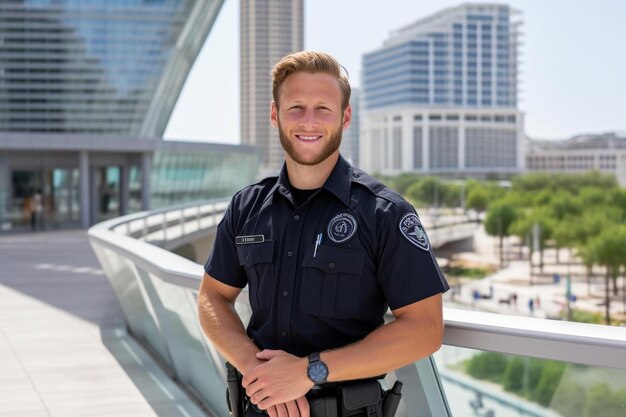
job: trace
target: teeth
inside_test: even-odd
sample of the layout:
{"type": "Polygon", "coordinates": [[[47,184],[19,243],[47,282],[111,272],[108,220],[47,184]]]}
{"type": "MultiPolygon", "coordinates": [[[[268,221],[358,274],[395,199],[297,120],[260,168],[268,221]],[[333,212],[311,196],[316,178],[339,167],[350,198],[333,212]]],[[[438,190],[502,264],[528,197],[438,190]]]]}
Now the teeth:
{"type": "Polygon", "coordinates": [[[321,136],[307,136],[299,135],[298,137],[303,140],[310,141],[318,139],[321,136]]]}

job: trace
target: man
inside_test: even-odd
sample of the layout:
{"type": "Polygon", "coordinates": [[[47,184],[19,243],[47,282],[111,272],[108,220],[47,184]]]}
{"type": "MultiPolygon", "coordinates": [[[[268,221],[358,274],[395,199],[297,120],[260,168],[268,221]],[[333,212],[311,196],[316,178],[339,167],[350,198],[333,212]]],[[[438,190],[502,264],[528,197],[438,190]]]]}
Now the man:
{"type": "MultiPolygon", "coordinates": [[[[427,356],[439,349],[443,334],[442,295],[449,288],[436,263],[423,228],[414,210],[403,198],[363,172],[351,166],[338,154],[342,131],[348,127],[351,119],[350,86],[338,63],[326,53],[301,52],[284,57],[273,69],[273,99],[270,116],[271,124],[279,130],[281,143],[285,151],[285,165],[278,177],[271,177],[244,189],[235,195],[218,229],[213,250],[205,266],[206,272],[199,291],[199,315],[204,330],[221,354],[243,374],[243,385],[252,403],[272,416],[309,417],[309,405],[305,396],[314,386],[326,383],[376,377],[427,356]],[[246,331],[233,306],[238,295],[247,284],[253,313],[246,331]],[[383,316],[389,306],[396,320],[384,326],[383,316]]],[[[256,415],[250,406],[246,416],[256,415]]]]}

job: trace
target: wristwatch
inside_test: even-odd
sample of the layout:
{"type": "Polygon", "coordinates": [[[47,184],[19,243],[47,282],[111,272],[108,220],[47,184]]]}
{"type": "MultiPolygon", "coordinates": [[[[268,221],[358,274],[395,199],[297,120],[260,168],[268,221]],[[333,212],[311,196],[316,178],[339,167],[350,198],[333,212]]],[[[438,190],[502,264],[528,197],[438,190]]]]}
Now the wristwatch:
{"type": "Polygon", "coordinates": [[[308,360],[307,375],[310,380],[314,382],[315,385],[320,385],[326,383],[329,371],[327,366],[320,358],[320,352],[316,352],[309,355],[308,360]]]}

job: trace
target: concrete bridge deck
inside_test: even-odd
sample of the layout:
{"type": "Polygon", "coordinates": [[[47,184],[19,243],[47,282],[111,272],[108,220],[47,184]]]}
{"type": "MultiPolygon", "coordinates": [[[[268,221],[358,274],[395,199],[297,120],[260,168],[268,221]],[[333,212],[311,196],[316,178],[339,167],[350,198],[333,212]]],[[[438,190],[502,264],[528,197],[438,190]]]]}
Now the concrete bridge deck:
{"type": "Polygon", "coordinates": [[[79,416],[152,417],[193,417],[205,415],[197,405],[174,383],[145,350],[126,334],[123,315],[116,298],[89,244],[85,231],[65,231],[0,236],[0,417],[68,417],[79,416]]]}

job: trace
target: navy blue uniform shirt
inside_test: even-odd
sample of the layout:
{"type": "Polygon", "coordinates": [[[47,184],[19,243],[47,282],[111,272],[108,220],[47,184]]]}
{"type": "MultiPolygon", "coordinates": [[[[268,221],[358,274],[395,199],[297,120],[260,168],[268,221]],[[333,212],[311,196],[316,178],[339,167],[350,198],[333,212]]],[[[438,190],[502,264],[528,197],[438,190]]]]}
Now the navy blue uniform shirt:
{"type": "Polygon", "coordinates": [[[340,157],[325,184],[298,207],[293,198],[285,166],[278,177],[271,177],[243,189],[234,196],[218,228],[213,249],[205,265],[206,273],[229,286],[242,288],[248,285],[250,302],[253,313],[246,332],[260,349],[280,349],[301,357],[317,351],[340,347],[358,341],[383,324],[387,308],[396,309],[446,291],[449,287],[437,264],[425,232],[413,207],[399,195],[340,157]]]}

